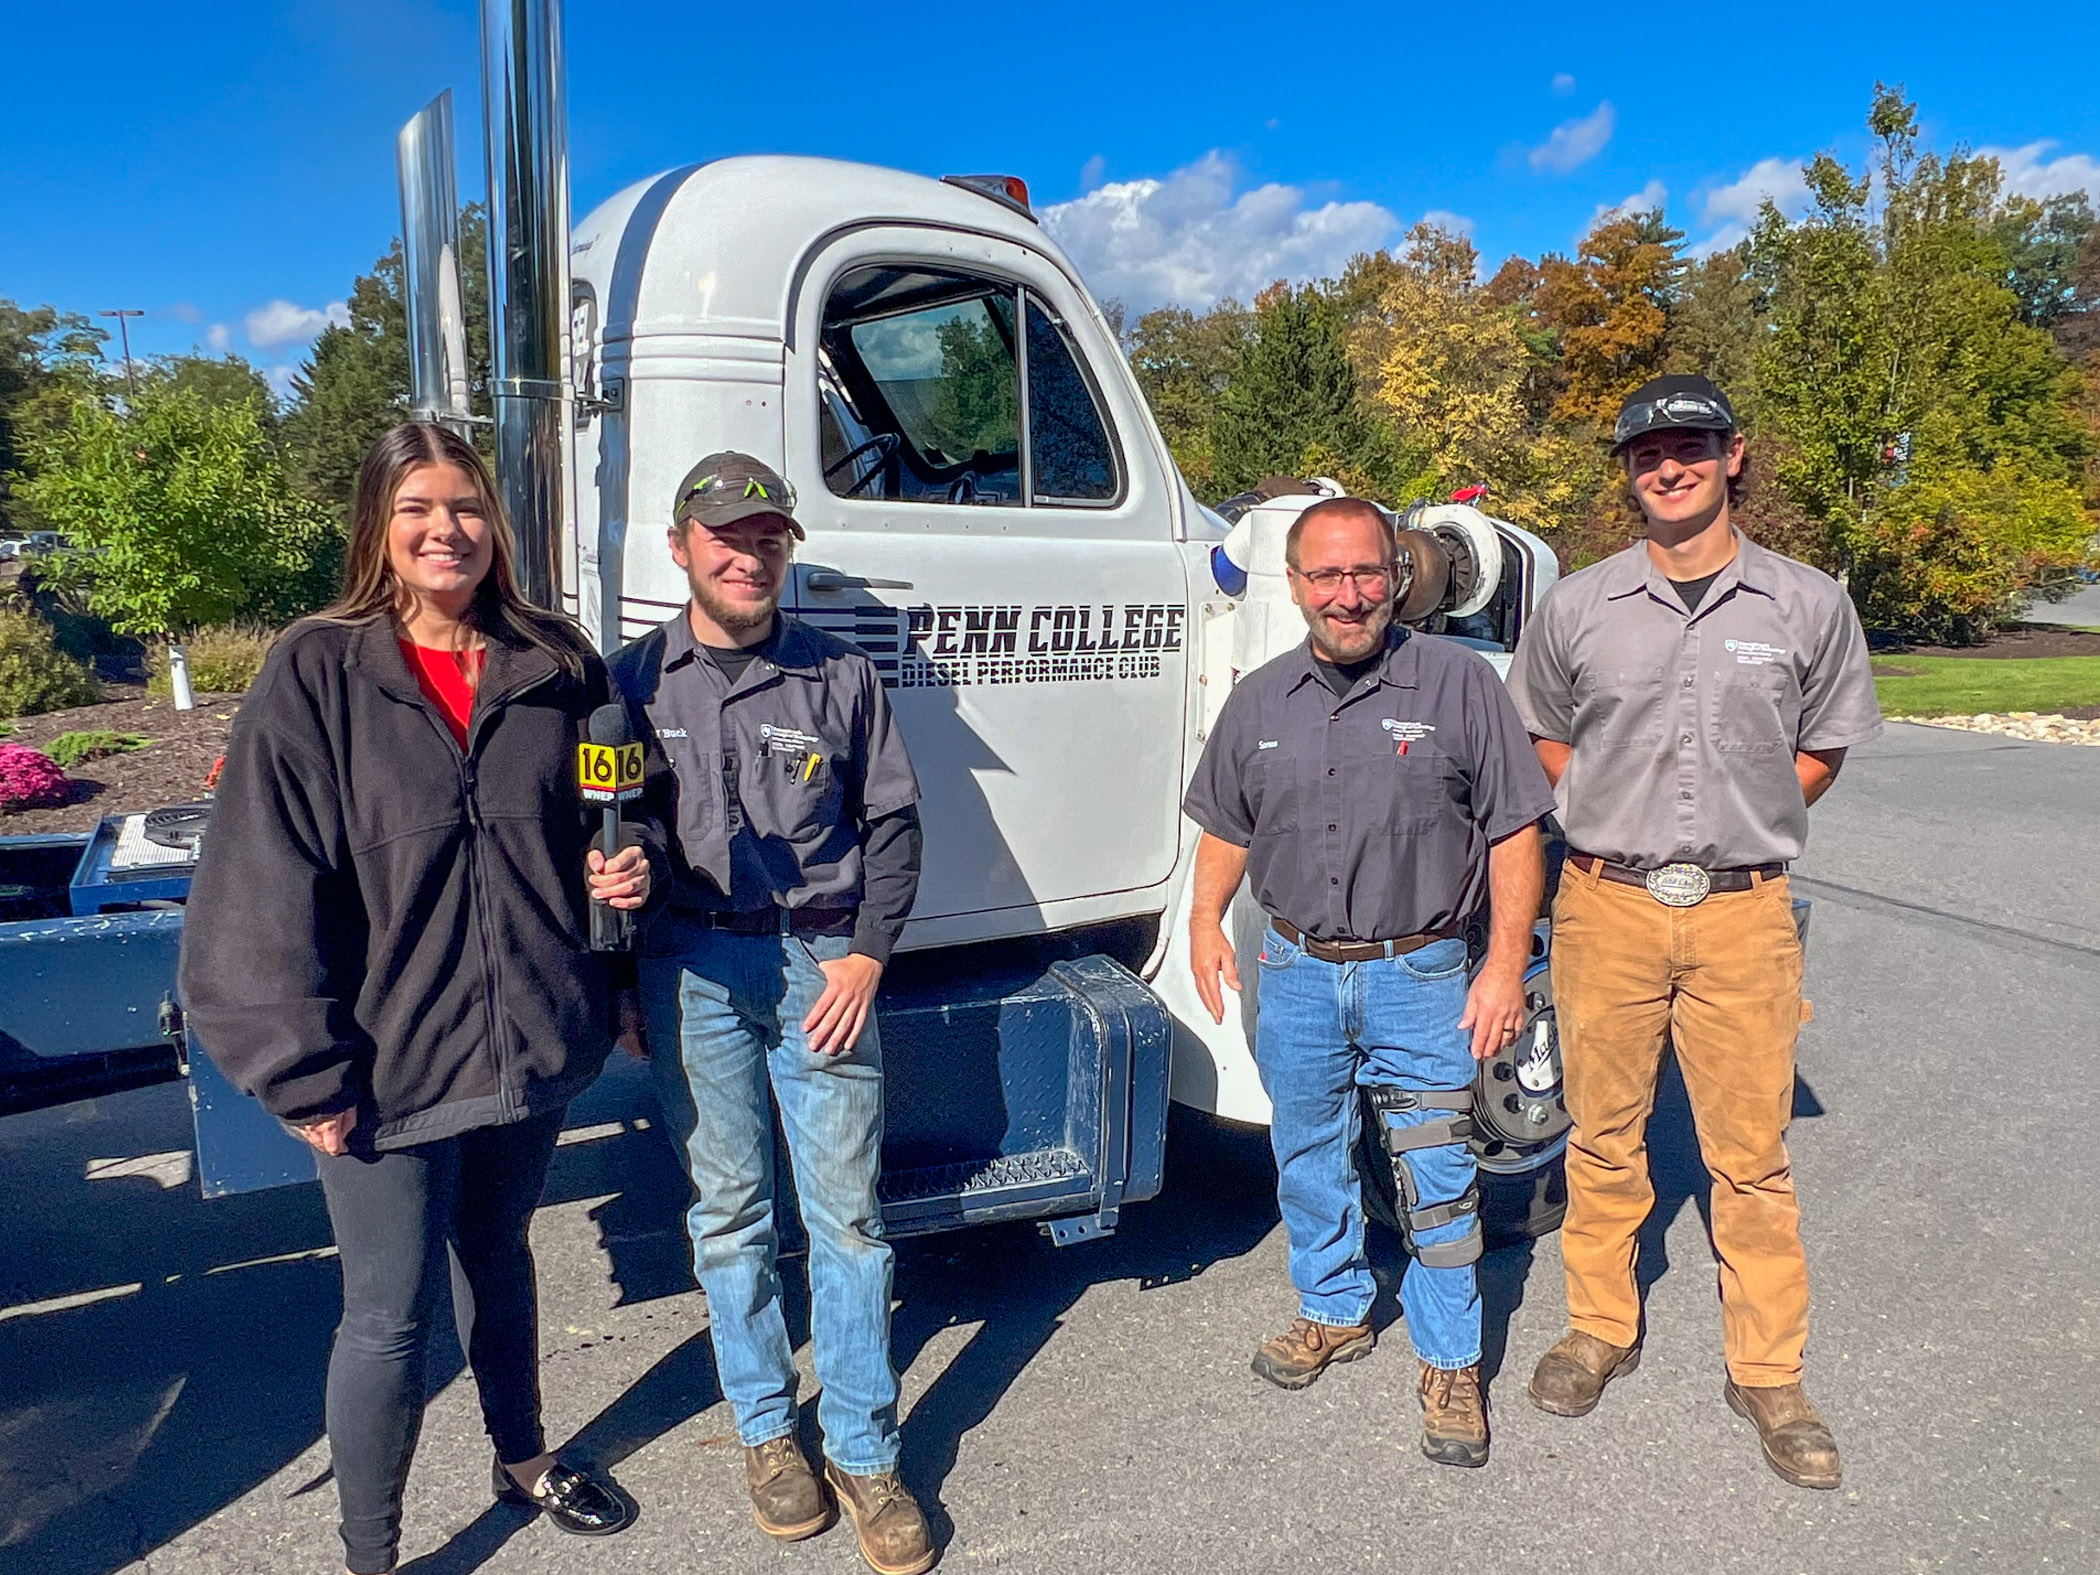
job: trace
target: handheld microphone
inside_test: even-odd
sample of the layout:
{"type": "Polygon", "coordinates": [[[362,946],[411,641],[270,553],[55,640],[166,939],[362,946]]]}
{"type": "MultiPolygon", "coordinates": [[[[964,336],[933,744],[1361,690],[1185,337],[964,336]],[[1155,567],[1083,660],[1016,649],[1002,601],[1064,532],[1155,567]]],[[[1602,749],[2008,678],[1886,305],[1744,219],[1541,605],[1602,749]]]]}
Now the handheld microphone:
{"type": "MultiPolygon", "coordinates": [[[[577,769],[578,791],[586,803],[603,804],[603,822],[598,847],[608,861],[617,856],[622,847],[621,805],[640,796],[643,789],[644,747],[634,739],[627,710],[621,703],[613,702],[595,709],[587,721],[587,741],[579,746],[577,769]]],[[[590,902],[590,950],[601,952],[626,951],[633,947],[632,915],[594,898],[590,902]]]]}

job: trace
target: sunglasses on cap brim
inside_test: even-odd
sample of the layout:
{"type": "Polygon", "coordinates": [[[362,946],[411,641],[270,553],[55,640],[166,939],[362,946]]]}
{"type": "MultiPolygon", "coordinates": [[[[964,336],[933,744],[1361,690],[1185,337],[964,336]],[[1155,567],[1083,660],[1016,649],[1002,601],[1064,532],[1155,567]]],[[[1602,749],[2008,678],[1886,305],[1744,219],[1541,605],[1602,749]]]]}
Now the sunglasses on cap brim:
{"type": "Polygon", "coordinates": [[[1673,429],[1732,431],[1735,425],[1732,413],[1717,401],[1700,395],[1676,394],[1658,400],[1641,402],[1622,411],[1614,424],[1613,448],[1620,448],[1654,431],[1673,429]]]}

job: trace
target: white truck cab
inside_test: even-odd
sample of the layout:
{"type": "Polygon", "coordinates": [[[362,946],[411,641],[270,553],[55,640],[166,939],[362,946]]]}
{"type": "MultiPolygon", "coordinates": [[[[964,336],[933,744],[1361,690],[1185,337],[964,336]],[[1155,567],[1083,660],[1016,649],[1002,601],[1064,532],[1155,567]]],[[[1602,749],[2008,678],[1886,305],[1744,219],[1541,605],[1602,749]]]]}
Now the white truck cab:
{"type": "MultiPolygon", "coordinates": [[[[1173,1096],[1224,1117],[1265,1122],[1269,1113],[1248,1052],[1252,1007],[1214,1026],[1195,998],[1185,963],[1187,885],[1197,833],[1178,805],[1211,721],[1237,675],[1304,637],[1281,586],[1281,532],[1318,491],[1254,504],[1251,579],[1237,597],[1220,590],[1211,561],[1232,523],[1198,504],[1177,471],[1112,333],[1070,262],[1003,183],[947,181],[810,157],[739,157],[677,170],[627,188],[574,228],[575,517],[566,547],[569,606],[608,649],[677,613],[687,589],[664,544],[674,486],[698,457],[724,448],[753,452],[791,480],[806,531],[786,605],[801,618],[859,643],[879,665],[922,782],[927,864],[904,950],[1042,935],[1130,919],[1155,927],[1142,973],[1175,1017],[1173,1096]]],[[[1554,554],[1528,533],[1448,504],[1413,522],[1442,533],[1471,578],[1437,611],[1442,626],[1505,664],[1519,626],[1554,577],[1554,554]]]]}

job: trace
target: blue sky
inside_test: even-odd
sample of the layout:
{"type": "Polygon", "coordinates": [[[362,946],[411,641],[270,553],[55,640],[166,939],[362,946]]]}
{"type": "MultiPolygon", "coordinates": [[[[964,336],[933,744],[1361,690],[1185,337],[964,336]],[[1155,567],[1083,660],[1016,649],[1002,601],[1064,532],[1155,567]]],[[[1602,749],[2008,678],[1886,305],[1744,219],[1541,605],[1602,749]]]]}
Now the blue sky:
{"type": "MultiPolygon", "coordinates": [[[[2061,12],[2053,39],[2002,13],[1925,0],[1902,11],[1824,4],[1660,11],[1559,6],[1439,7],[1131,3],[1042,5],[710,4],[577,0],[568,10],[572,184],[577,214],[629,182],[678,163],[738,152],[811,152],[924,171],[1018,172],[1096,290],[1141,306],[1246,294],[1270,277],[1321,275],[1429,213],[1468,229],[1488,259],[1569,246],[1602,206],[1657,199],[1695,240],[1725,240],[1767,190],[1787,200],[1797,163],[1821,147],[1862,158],[1865,110],[1876,78],[1906,84],[1934,143],[1999,149],[2019,190],[2100,189],[2100,41],[2061,12]]],[[[480,194],[477,10],[470,0],[218,0],[205,6],[79,1],[16,7],[8,25],[14,96],[0,148],[0,296],[82,310],[140,306],[135,351],[228,347],[283,375],[398,227],[392,141],[401,121],[445,86],[456,90],[464,196],[480,194]]]]}

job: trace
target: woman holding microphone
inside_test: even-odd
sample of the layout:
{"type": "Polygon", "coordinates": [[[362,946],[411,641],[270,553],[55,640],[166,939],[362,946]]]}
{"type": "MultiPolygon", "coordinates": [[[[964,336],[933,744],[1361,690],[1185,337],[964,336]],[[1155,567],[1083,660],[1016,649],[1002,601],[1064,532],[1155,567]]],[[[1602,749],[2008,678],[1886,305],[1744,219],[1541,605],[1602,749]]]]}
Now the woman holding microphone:
{"type": "Polygon", "coordinates": [[[499,1499],[540,1510],[564,1532],[603,1536],[626,1528],[635,1509],[612,1483],[548,1452],[540,1424],[535,1277],[526,1236],[568,1102],[598,1075],[615,1031],[605,958],[588,950],[589,901],[639,910],[663,861],[660,823],[638,820],[642,843],[608,860],[596,848],[573,782],[577,747],[591,712],[614,697],[603,665],[571,622],[527,604],[515,586],[513,539],[485,466],[468,443],[439,426],[410,422],[390,430],[367,456],[358,480],[342,598],[278,640],[236,720],[187,915],[179,984],[190,1029],[221,1069],[313,1147],[340,1259],[345,1302],[327,1377],[326,1414],[349,1575],[389,1575],[396,1565],[404,1485],[421,1420],[427,1335],[449,1266],[458,1325],[494,1448],[493,1487],[499,1499]]]}

